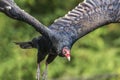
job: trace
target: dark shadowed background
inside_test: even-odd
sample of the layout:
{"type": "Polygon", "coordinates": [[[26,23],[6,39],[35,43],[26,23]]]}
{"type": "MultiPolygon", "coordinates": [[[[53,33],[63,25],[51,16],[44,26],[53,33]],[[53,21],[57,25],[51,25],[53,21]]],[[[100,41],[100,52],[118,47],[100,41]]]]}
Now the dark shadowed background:
{"type": "MultiPolygon", "coordinates": [[[[98,29],[91,33],[85,36],[78,41],[76,43],[73,47],[71,52],[72,58],[70,62],[63,58],[57,57],[56,60],[49,65],[48,74],[48,80],[120,80],[119,73],[120,75],[120,24],[110,24],[98,29]]],[[[5,15],[1,13],[0,14],[0,80],[35,80],[36,70],[37,67],[36,62],[37,50],[35,49],[29,49],[25,50],[21,49],[16,45],[12,42],[19,41],[26,41],[30,40],[34,37],[36,37],[40,36],[40,34],[34,30],[35,29],[25,23],[11,19],[5,15]]],[[[48,26],[54,22],[54,20],[65,15],[65,14],[73,8],[80,2],[83,0],[15,0],[16,3],[23,9],[35,17],[44,24],[48,26]]],[[[42,65],[42,70],[43,70],[45,66],[43,61],[42,65]]]]}

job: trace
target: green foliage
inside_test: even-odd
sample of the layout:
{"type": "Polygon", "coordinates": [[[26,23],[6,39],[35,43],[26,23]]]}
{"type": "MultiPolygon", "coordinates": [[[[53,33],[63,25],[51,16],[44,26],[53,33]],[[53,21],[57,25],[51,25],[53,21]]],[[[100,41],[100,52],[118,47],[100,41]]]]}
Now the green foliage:
{"type": "MultiPolygon", "coordinates": [[[[102,28],[98,29],[82,38],[78,41],[77,41],[73,47],[71,52],[72,58],[71,62],[67,62],[67,60],[63,58],[57,57],[55,61],[49,65],[48,78],[53,79],[72,80],[75,78],[79,78],[75,80],[80,80],[80,78],[85,77],[89,77],[97,75],[108,74],[120,74],[120,62],[119,64],[120,58],[120,28],[117,26],[120,26],[119,24],[112,24],[110,25],[105,26],[102,28]]],[[[40,36],[40,34],[34,30],[31,26],[22,22],[16,21],[5,16],[4,14],[0,14],[0,65],[0,80],[35,80],[36,70],[36,56],[37,51],[33,49],[29,50],[23,50],[21,49],[12,42],[16,41],[26,41],[30,40],[34,37],[40,36]]],[[[15,0],[18,5],[26,11],[34,16],[42,22],[43,24],[48,25],[52,24],[55,19],[65,14],[70,10],[76,6],[80,1],[81,0],[63,0],[65,1],[57,0],[50,0],[52,1],[46,0],[15,0]]],[[[119,80],[119,77],[112,77],[108,79],[99,79],[102,80],[119,80]]],[[[44,60],[42,63],[42,69],[44,69],[44,60]]]]}

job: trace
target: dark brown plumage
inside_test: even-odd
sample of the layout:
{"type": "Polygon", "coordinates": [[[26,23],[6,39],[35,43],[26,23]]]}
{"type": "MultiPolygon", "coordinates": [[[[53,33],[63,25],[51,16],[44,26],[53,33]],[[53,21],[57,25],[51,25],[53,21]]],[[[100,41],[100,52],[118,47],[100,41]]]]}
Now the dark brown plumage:
{"type": "Polygon", "coordinates": [[[39,37],[27,42],[16,42],[20,47],[24,49],[29,48],[37,48],[38,50],[38,56],[37,61],[38,65],[37,74],[37,79],[39,80],[40,74],[40,63],[48,54],[48,57],[46,61],[46,68],[43,75],[43,79],[46,79],[47,71],[47,65],[53,61],[57,56],[58,55],[62,57],[66,57],[69,61],[70,59],[70,51],[73,44],[80,38],[92,31],[104,25],[111,23],[119,23],[120,21],[120,0],[86,0],[74,8],[76,9],[74,9],[67,14],[65,16],[58,19],[51,25],[48,28],[46,27],[33,17],[21,9],[15,4],[13,0],[0,0],[0,11],[4,13],[8,16],[14,19],[20,20],[29,24],[33,26],[36,30],[42,34],[43,35],[39,37]]]}

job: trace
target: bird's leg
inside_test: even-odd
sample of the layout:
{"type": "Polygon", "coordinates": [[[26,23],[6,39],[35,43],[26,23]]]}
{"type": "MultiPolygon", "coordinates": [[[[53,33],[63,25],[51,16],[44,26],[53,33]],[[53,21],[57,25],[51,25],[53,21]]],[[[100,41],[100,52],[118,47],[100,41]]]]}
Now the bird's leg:
{"type": "Polygon", "coordinates": [[[40,63],[37,64],[37,68],[36,79],[39,80],[40,80],[40,63]]]}
{"type": "Polygon", "coordinates": [[[45,58],[46,54],[41,54],[40,50],[39,52],[38,50],[37,59],[37,70],[36,79],[39,80],[40,80],[40,75],[41,77],[40,72],[40,62],[45,58]]]}
{"type": "Polygon", "coordinates": [[[42,80],[47,80],[47,75],[48,63],[46,61],[45,68],[45,69],[42,76],[42,80]]]}
{"type": "Polygon", "coordinates": [[[46,61],[46,65],[45,69],[43,73],[43,77],[42,75],[43,78],[41,79],[46,80],[47,78],[47,74],[48,64],[49,64],[55,59],[57,55],[55,55],[49,54],[47,60],[46,61]]]}

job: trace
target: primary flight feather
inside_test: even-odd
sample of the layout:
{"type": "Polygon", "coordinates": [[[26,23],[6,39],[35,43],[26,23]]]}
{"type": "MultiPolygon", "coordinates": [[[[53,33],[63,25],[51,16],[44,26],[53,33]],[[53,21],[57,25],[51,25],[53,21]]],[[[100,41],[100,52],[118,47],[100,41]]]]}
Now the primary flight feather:
{"type": "Polygon", "coordinates": [[[38,65],[37,72],[37,76],[36,76],[38,80],[40,79],[40,63],[48,54],[48,57],[46,61],[46,68],[43,74],[43,79],[46,79],[47,71],[47,65],[53,61],[57,56],[66,57],[70,62],[70,51],[73,44],[80,38],[98,28],[104,25],[106,25],[112,23],[119,23],[120,21],[120,0],[85,0],[77,6],[71,11],[63,17],[60,18],[55,20],[55,22],[48,27],[46,27],[42,24],[36,19],[27,13],[23,10],[18,7],[13,0],[0,0],[0,11],[4,13],[8,16],[14,19],[16,19],[27,23],[31,25],[40,33],[43,35],[39,37],[27,42],[16,42],[20,47],[24,49],[31,48],[37,48],[38,50],[38,56],[37,61],[38,65]]]}

